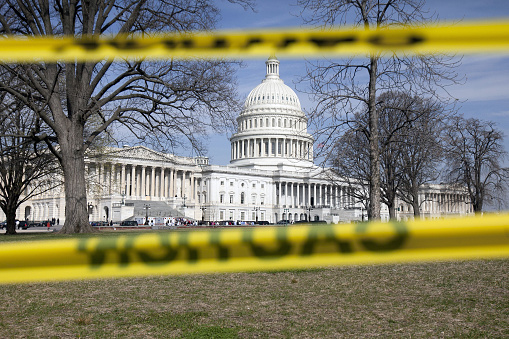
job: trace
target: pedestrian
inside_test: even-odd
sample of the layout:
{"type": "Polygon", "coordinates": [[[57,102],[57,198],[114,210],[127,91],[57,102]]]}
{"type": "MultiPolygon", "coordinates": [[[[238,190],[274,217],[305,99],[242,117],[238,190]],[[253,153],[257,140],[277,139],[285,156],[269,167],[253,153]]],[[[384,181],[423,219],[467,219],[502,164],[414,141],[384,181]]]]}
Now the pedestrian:
{"type": "Polygon", "coordinates": [[[47,221],[47,229],[49,232],[50,229],[50,225],[51,227],[50,221],[47,221]]]}
{"type": "Polygon", "coordinates": [[[57,218],[57,225],[60,225],[59,220],[59,218],[57,218]]]}

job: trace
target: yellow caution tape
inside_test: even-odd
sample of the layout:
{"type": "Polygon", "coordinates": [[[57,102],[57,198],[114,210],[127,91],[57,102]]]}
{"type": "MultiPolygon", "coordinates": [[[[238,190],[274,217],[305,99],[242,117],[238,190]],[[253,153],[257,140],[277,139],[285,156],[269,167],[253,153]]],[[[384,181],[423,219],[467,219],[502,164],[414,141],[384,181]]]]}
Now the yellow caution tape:
{"type": "Polygon", "coordinates": [[[463,53],[508,52],[509,48],[509,22],[505,21],[495,22],[467,22],[459,24],[446,24],[423,27],[399,26],[376,30],[368,30],[356,28],[323,30],[313,29],[279,29],[235,32],[199,32],[182,35],[170,34],[117,36],[61,37],[25,37],[13,36],[0,39],[0,60],[6,62],[23,62],[68,60],[91,61],[118,58],[216,58],[265,57],[272,53],[285,57],[301,57],[317,55],[349,55],[379,53],[405,53],[409,54],[458,52],[463,53]]]}
{"type": "Polygon", "coordinates": [[[371,223],[318,226],[301,226],[273,228],[226,229],[185,232],[148,233],[136,235],[108,236],[76,239],[15,243],[4,243],[0,245],[0,283],[8,283],[79,279],[177,274],[292,269],[343,265],[466,259],[509,258],[509,215],[504,215],[401,223],[371,223]]]}

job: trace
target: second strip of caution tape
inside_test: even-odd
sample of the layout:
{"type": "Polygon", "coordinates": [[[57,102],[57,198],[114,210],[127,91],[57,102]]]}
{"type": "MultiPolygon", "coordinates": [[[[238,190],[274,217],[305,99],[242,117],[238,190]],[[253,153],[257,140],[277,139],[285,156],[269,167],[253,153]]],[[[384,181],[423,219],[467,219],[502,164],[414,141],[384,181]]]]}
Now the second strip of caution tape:
{"type": "Polygon", "coordinates": [[[5,283],[160,275],[223,272],[281,270],[344,265],[467,259],[509,258],[509,215],[399,223],[370,223],[318,226],[301,226],[274,228],[220,229],[198,231],[151,233],[44,241],[4,243],[0,245],[0,283],[5,283]]]}

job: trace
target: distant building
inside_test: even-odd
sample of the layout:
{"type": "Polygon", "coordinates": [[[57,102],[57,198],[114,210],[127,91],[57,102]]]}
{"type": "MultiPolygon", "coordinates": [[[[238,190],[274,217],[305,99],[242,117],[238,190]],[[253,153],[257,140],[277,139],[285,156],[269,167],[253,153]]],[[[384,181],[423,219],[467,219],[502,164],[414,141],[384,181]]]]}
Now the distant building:
{"type": "MultiPolygon", "coordinates": [[[[313,138],[307,131],[307,118],[301,109],[299,98],[294,91],[281,80],[279,74],[279,62],[274,56],[266,60],[266,75],[264,81],[251,91],[238,118],[238,131],[231,138],[231,160],[228,166],[210,165],[206,157],[182,157],[159,152],[140,146],[109,149],[99,156],[90,155],[86,160],[90,221],[119,221],[138,218],[142,222],[147,214],[151,220],[165,220],[169,217],[186,217],[191,219],[207,221],[264,221],[275,223],[281,220],[295,221],[304,220],[325,220],[331,222],[347,222],[364,220],[366,213],[352,198],[351,190],[355,189],[329,171],[313,164],[313,138]]],[[[422,188],[422,217],[433,218],[447,215],[473,213],[465,193],[453,191],[442,185],[427,185],[422,188]]],[[[25,203],[20,209],[17,217],[37,221],[55,218],[63,222],[65,218],[65,202],[63,188],[39,196],[25,203]]],[[[398,201],[397,216],[401,219],[413,218],[412,207],[398,201]]],[[[389,219],[386,205],[381,212],[383,220],[389,219]]]]}

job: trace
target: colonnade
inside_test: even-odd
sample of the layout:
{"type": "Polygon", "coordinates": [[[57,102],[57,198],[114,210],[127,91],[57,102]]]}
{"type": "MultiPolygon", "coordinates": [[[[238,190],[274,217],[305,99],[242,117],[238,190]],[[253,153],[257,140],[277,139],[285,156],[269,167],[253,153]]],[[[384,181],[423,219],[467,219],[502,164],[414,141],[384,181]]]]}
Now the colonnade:
{"type": "Polygon", "coordinates": [[[146,197],[164,198],[177,197],[184,197],[194,200],[196,196],[196,179],[193,171],[189,170],[162,166],[153,166],[119,163],[96,162],[94,163],[86,164],[86,170],[89,178],[94,178],[94,182],[97,184],[103,195],[108,195],[117,194],[122,195],[129,199],[146,199],[146,197]]]}
{"type": "Polygon", "coordinates": [[[445,214],[449,213],[454,214],[458,214],[471,213],[472,211],[471,205],[466,194],[454,193],[426,193],[420,197],[424,203],[423,213],[427,212],[433,214],[445,214]]]}
{"type": "Polygon", "coordinates": [[[353,207],[354,203],[352,188],[333,184],[307,183],[283,182],[275,182],[275,204],[287,208],[312,207],[348,208],[353,207]]]}
{"type": "Polygon", "coordinates": [[[245,158],[274,157],[296,158],[300,159],[313,160],[313,146],[312,142],[307,141],[294,138],[252,138],[250,139],[243,139],[231,143],[231,159],[234,160],[245,158]]]}

